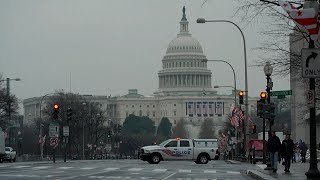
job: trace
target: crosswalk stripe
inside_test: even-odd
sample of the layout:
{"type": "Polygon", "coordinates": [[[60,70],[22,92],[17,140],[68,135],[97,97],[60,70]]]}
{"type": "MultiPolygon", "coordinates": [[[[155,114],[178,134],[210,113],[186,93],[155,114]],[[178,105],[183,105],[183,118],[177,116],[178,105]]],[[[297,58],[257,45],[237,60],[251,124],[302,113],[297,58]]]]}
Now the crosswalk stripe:
{"type": "Polygon", "coordinates": [[[40,166],[36,167],[33,167],[33,169],[46,169],[51,167],[53,166],[40,166]]]}
{"type": "Polygon", "coordinates": [[[57,169],[71,169],[75,167],[73,167],[60,167],[57,169]]]}
{"type": "Polygon", "coordinates": [[[178,172],[191,173],[191,170],[181,169],[180,168],[178,172]]]}
{"type": "Polygon", "coordinates": [[[79,169],[83,170],[91,170],[97,168],[95,167],[86,167],[82,168],[79,169]]]}
{"type": "Polygon", "coordinates": [[[114,171],[120,169],[118,168],[106,168],[103,170],[110,171],[114,171]]]}
{"type": "Polygon", "coordinates": [[[204,173],[216,173],[216,171],[214,170],[204,170],[204,173]]]}
{"type": "Polygon", "coordinates": [[[23,168],[32,167],[30,166],[16,166],[14,167],[12,168],[23,168]]]}
{"type": "Polygon", "coordinates": [[[143,169],[141,168],[132,168],[128,169],[128,171],[141,171],[143,169]]]}
{"type": "Polygon", "coordinates": [[[166,172],[168,170],[166,169],[155,169],[151,171],[155,172],[166,172]]]}
{"type": "Polygon", "coordinates": [[[226,171],[227,173],[232,174],[242,174],[240,172],[230,171],[226,171]]]}

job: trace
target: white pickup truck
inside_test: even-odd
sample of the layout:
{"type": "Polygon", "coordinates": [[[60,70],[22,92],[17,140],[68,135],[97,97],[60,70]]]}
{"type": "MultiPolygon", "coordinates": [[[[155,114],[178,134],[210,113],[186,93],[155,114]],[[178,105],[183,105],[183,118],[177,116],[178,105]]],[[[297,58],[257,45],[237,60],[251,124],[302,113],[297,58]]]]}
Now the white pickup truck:
{"type": "Polygon", "coordinates": [[[16,151],[14,151],[12,147],[5,147],[5,151],[6,155],[5,154],[4,160],[11,162],[15,162],[16,160],[16,151]]]}
{"type": "Polygon", "coordinates": [[[140,160],[147,161],[151,164],[157,164],[161,161],[172,160],[192,160],[196,162],[194,163],[201,164],[206,164],[210,160],[214,159],[218,159],[220,154],[218,148],[218,143],[217,139],[182,139],[176,138],[178,139],[169,139],[165,141],[158,145],[142,147],[140,151],[140,160]]]}

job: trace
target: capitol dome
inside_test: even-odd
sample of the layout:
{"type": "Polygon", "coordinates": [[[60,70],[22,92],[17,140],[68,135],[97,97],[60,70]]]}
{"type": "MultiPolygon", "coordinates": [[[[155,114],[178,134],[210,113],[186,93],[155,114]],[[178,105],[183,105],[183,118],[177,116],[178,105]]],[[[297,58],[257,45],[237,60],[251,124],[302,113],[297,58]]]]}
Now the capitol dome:
{"type": "Polygon", "coordinates": [[[194,53],[203,54],[203,51],[201,46],[199,42],[188,33],[189,34],[178,34],[178,36],[170,42],[166,52],[166,54],[177,53],[194,53]]]}
{"type": "Polygon", "coordinates": [[[160,70],[158,74],[159,78],[159,91],[155,94],[172,95],[195,95],[212,94],[216,94],[216,91],[213,90],[211,84],[211,78],[212,74],[210,70],[207,69],[207,61],[206,57],[203,52],[202,48],[198,40],[195,39],[189,32],[188,27],[189,23],[186,17],[185,11],[185,7],[183,7],[183,14],[182,18],[180,22],[180,31],[177,35],[169,44],[165,55],[162,60],[162,70],[160,70]]]}

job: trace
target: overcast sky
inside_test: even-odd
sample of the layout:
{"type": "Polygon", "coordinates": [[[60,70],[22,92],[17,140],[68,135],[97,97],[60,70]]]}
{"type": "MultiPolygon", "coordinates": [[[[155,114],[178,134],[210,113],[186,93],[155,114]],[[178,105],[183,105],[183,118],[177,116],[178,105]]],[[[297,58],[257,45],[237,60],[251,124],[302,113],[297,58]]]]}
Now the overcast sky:
{"type": "MultiPolygon", "coordinates": [[[[0,0],[0,70],[5,78],[21,78],[22,82],[11,82],[11,91],[21,99],[44,95],[58,89],[70,90],[70,73],[71,75],[71,91],[82,94],[105,95],[121,95],[126,94],[128,89],[137,88],[141,94],[150,95],[158,89],[158,79],[157,74],[162,66],[161,61],[171,40],[175,38],[179,30],[179,24],[182,14],[182,7],[186,5],[186,12],[189,23],[189,30],[196,39],[198,39],[208,59],[224,59],[231,63],[235,68],[237,75],[237,86],[244,89],[244,64],[242,39],[239,31],[230,24],[217,23],[197,24],[196,19],[201,16],[210,19],[220,19],[231,20],[244,27],[237,17],[233,17],[237,3],[232,0],[210,0],[201,8],[202,0],[187,1],[177,0],[19,0],[0,0]]],[[[247,41],[248,65],[254,65],[259,55],[252,49],[261,45],[260,25],[250,25],[243,30],[247,41]]],[[[213,73],[213,80],[212,85],[233,85],[233,77],[232,72],[228,66],[222,63],[212,63],[208,66],[213,73]]],[[[250,96],[257,96],[265,89],[266,79],[262,68],[249,67],[248,71],[250,96]]],[[[289,89],[288,78],[278,78],[273,78],[274,84],[274,90],[284,90],[289,89]]],[[[219,93],[230,93],[230,89],[220,89],[219,93]]]]}

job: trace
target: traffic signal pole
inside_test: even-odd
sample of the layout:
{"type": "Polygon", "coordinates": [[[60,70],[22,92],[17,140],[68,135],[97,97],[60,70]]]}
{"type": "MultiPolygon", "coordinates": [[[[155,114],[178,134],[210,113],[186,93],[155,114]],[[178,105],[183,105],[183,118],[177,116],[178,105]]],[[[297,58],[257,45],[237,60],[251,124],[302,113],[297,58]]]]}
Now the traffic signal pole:
{"type": "MultiPolygon", "coordinates": [[[[310,153],[309,170],[304,174],[309,178],[318,178],[320,177],[320,173],[317,166],[318,162],[317,158],[316,143],[316,135],[317,131],[316,120],[315,101],[316,101],[314,97],[313,105],[310,109],[310,153]]],[[[319,3],[315,0],[306,0],[304,4],[304,8],[314,8],[318,15],[319,7],[319,3]]],[[[310,78],[309,81],[309,85],[310,91],[312,91],[315,95],[315,78],[310,78]]],[[[309,43],[309,47],[310,49],[315,48],[314,42],[310,37],[309,43]]]]}

